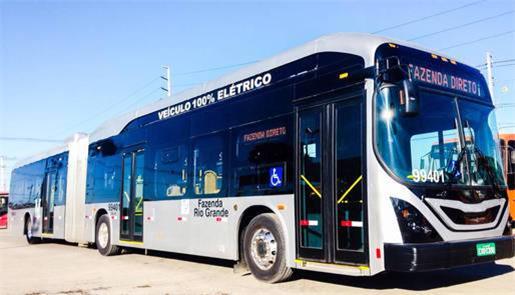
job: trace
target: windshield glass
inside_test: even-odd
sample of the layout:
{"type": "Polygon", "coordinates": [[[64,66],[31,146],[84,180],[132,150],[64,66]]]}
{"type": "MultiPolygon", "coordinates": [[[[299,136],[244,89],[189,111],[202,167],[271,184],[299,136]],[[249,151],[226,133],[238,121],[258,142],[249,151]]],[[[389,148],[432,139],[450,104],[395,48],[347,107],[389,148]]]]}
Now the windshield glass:
{"type": "Polygon", "coordinates": [[[397,96],[393,95],[393,85],[383,85],[377,93],[375,107],[375,123],[376,127],[375,138],[378,153],[391,171],[404,181],[415,183],[433,184],[442,183],[468,185],[476,186],[481,185],[504,185],[499,150],[497,146],[495,122],[493,108],[451,95],[446,95],[428,91],[419,90],[419,112],[415,115],[407,116],[402,113],[402,108],[397,96]],[[461,118],[464,136],[460,136],[458,117],[461,118]]]}

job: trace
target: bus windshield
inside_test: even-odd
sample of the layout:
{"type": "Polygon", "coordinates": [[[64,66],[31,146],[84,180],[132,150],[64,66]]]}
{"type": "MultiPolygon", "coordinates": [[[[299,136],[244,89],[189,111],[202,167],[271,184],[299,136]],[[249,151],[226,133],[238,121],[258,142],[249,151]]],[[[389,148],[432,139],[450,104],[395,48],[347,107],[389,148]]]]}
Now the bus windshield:
{"type": "Polygon", "coordinates": [[[476,186],[488,185],[505,186],[499,150],[497,146],[497,134],[495,117],[493,107],[475,102],[454,95],[420,89],[419,94],[420,107],[418,114],[407,116],[402,113],[400,102],[392,97],[389,85],[383,85],[377,93],[375,107],[375,138],[377,150],[382,160],[396,176],[409,183],[435,184],[440,183],[476,186]]]}

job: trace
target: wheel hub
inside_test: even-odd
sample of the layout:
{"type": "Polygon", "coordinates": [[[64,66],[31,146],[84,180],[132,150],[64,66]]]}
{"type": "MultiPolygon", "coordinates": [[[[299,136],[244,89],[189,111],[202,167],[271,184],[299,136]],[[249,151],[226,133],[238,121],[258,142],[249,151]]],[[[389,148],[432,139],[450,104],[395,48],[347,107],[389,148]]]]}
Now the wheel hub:
{"type": "Polygon", "coordinates": [[[109,233],[107,225],[104,223],[102,223],[99,228],[98,233],[98,243],[99,243],[101,248],[105,248],[107,246],[109,237],[109,233]]]}
{"type": "Polygon", "coordinates": [[[277,252],[277,243],[275,238],[273,234],[268,229],[264,228],[260,228],[254,232],[251,242],[251,252],[252,258],[255,263],[259,268],[263,270],[267,270],[271,268],[274,264],[276,260],[277,252]]]}
{"type": "Polygon", "coordinates": [[[32,237],[32,221],[31,223],[30,218],[27,222],[27,236],[30,240],[32,237]]]}

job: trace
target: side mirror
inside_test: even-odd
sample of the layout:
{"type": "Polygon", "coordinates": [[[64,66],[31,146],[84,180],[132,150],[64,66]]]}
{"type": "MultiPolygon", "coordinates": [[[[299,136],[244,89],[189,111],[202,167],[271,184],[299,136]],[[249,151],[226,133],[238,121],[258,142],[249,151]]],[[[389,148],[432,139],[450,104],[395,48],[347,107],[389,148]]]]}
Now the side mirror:
{"type": "Polygon", "coordinates": [[[511,150],[510,153],[511,163],[515,164],[515,150],[511,150]]]}
{"type": "Polygon", "coordinates": [[[391,87],[390,92],[391,98],[397,97],[399,104],[401,107],[400,112],[406,116],[413,116],[418,114],[419,110],[419,99],[417,91],[412,81],[409,67],[400,63],[399,59],[396,57],[391,57],[383,60],[379,60],[378,73],[377,73],[379,82],[384,83],[393,84],[397,86],[396,88],[391,87]]]}
{"type": "Polygon", "coordinates": [[[390,97],[392,102],[397,100],[399,107],[399,113],[405,116],[413,116],[418,114],[419,105],[418,100],[415,89],[410,82],[406,80],[403,80],[398,83],[390,84],[386,87],[382,87],[380,90],[384,95],[390,97]]]}
{"type": "Polygon", "coordinates": [[[420,163],[419,167],[420,169],[424,169],[425,167],[425,160],[424,159],[420,159],[420,163]]]}
{"type": "Polygon", "coordinates": [[[401,105],[404,105],[403,112],[404,115],[412,116],[418,114],[419,110],[419,100],[418,95],[412,82],[408,79],[404,79],[401,83],[402,83],[401,93],[400,97],[401,101],[400,100],[401,105]]]}

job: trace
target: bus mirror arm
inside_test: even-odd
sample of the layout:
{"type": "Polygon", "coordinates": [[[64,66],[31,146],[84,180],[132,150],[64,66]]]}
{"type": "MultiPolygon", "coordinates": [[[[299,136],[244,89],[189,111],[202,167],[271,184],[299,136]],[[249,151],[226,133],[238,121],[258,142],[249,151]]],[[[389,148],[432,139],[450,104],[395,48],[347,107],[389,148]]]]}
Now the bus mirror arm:
{"type": "Polygon", "coordinates": [[[376,69],[373,65],[369,67],[365,68],[359,68],[359,69],[347,72],[345,78],[346,83],[349,83],[362,82],[366,79],[374,79],[376,75],[376,69]]]}
{"type": "Polygon", "coordinates": [[[375,77],[375,68],[374,66],[370,66],[370,67],[359,69],[361,70],[356,71],[356,73],[353,73],[353,77],[354,75],[356,80],[372,79],[375,77]]]}
{"type": "Polygon", "coordinates": [[[413,85],[413,84],[409,78],[402,80],[402,96],[404,101],[404,105],[403,114],[409,116],[417,115],[419,110],[419,100],[416,89],[413,85]]]}
{"type": "Polygon", "coordinates": [[[399,104],[404,107],[402,109],[402,114],[406,116],[413,116],[418,114],[419,108],[419,100],[417,91],[411,78],[410,71],[408,66],[400,63],[398,60],[390,58],[385,62],[380,63],[376,70],[377,79],[379,83],[388,83],[397,85],[399,93],[397,93],[399,100],[399,104]],[[395,64],[392,60],[396,61],[395,64]]]}
{"type": "Polygon", "coordinates": [[[409,77],[409,70],[406,65],[402,65],[398,57],[393,56],[391,57],[383,58],[377,60],[376,68],[375,69],[378,82],[383,83],[383,82],[397,84],[403,80],[409,77]]]}

